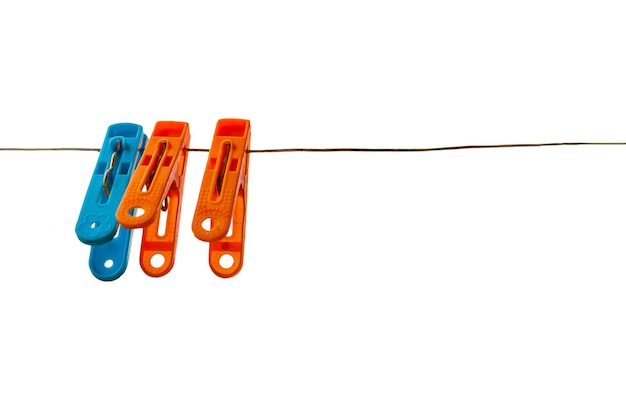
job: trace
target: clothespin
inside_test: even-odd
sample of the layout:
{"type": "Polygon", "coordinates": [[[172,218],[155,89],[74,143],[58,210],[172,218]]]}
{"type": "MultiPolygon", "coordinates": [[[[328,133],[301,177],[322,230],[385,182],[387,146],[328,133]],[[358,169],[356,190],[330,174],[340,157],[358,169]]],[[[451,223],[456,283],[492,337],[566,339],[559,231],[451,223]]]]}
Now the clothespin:
{"type": "Polygon", "coordinates": [[[109,126],[79,215],[75,230],[80,241],[91,246],[89,265],[94,276],[103,281],[110,281],[119,278],[126,270],[132,235],[132,231],[120,226],[116,218],[116,212],[142,152],[146,137],[141,126],[129,123],[120,123],[109,126]]]}
{"type": "Polygon", "coordinates": [[[249,120],[239,119],[221,119],[217,123],[192,223],[193,234],[200,240],[209,242],[209,265],[215,274],[223,278],[231,278],[242,269],[244,251],[249,150],[251,133],[249,120]]]}
{"type": "Polygon", "coordinates": [[[143,228],[140,256],[140,265],[146,274],[153,277],[161,277],[169,272],[174,264],[185,175],[187,150],[190,140],[189,123],[170,121],[157,122],[139,165],[131,178],[130,183],[117,211],[117,218],[120,224],[129,229],[143,228]]]}

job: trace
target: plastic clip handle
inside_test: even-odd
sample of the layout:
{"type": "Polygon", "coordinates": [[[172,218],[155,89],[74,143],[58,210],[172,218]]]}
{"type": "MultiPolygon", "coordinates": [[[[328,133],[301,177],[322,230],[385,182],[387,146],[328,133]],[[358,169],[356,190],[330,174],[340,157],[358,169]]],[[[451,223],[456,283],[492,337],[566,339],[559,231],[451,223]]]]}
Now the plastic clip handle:
{"type": "Polygon", "coordinates": [[[120,226],[118,234],[109,242],[102,245],[91,246],[89,262],[89,266],[92,273],[95,277],[103,281],[112,281],[118,278],[124,273],[127,268],[131,245],[132,231],[120,226]]]}
{"type": "Polygon", "coordinates": [[[209,242],[209,264],[213,272],[220,277],[227,278],[235,276],[242,269],[244,252],[249,151],[251,133],[250,121],[242,119],[221,119],[217,123],[192,223],[192,231],[198,239],[209,242]],[[232,265],[222,265],[221,260],[232,256],[232,265]],[[227,234],[232,227],[232,234],[227,234]]]}
{"type": "Polygon", "coordinates": [[[174,265],[178,234],[188,146],[190,142],[190,135],[188,122],[161,121],[156,123],[154,130],[140,163],[132,177],[130,183],[117,211],[117,218],[120,224],[130,229],[144,228],[140,255],[140,265],[146,274],[153,277],[161,277],[168,273],[174,265]],[[158,226],[164,224],[164,230],[158,226]]]}
{"type": "Polygon", "coordinates": [[[118,207],[142,152],[146,137],[141,126],[129,123],[120,123],[109,126],[79,216],[75,229],[78,239],[82,242],[92,246],[90,254],[89,264],[92,274],[100,280],[109,281],[119,278],[125,272],[128,262],[132,232],[119,226],[116,217],[116,211],[118,207]]]}

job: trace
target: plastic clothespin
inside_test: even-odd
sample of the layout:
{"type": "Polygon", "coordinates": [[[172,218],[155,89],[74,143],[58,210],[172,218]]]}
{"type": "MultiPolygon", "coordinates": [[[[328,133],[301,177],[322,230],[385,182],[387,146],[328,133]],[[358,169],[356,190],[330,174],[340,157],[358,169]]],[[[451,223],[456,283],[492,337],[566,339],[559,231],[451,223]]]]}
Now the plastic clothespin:
{"type": "Polygon", "coordinates": [[[244,252],[249,150],[251,133],[250,121],[242,119],[221,119],[217,123],[192,223],[193,234],[200,240],[209,242],[209,264],[213,272],[221,278],[231,278],[242,269],[244,252]]]}
{"type": "Polygon", "coordinates": [[[116,212],[142,152],[146,137],[141,126],[129,123],[120,123],[109,126],[79,215],[75,230],[80,241],[91,246],[89,266],[93,275],[102,281],[111,281],[120,277],[127,267],[132,235],[132,231],[120,226],[116,218],[116,212]]]}
{"type": "Polygon", "coordinates": [[[169,272],[174,264],[185,175],[187,149],[190,142],[190,134],[188,122],[160,121],[157,122],[139,165],[131,178],[130,183],[117,211],[117,218],[120,224],[129,229],[143,228],[140,256],[140,265],[146,274],[153,277],[161,277],[169,272]]]}

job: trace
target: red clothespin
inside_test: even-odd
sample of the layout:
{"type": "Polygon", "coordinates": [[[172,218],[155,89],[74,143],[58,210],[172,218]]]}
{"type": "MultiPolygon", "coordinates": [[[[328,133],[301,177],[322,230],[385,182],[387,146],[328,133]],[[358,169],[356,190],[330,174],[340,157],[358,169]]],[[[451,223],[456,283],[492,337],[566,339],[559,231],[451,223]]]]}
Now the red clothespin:
{"type": "Polygon", "coordinates": [[[146,274],[153,277],[161,277],[169,272],[174,264],[185,175],[187,150],[190,142],[190,135],[188,122],[160,121],[155,126],[140,163],[133,175],[116,214],[119,223],[128,229],[143,228],[140,256],[140,265],[146,274]]]}
{"type": "Polygon", "coordinates": [[[250,121],[241,119],[221,119],[217,123],[192,224],[193,233],[200,240],[209,242],[209,264],[214,273],[223,278],[233,277],[241,270],[243,262],[245,231],[248,167],[250,139],[250,121]]]}

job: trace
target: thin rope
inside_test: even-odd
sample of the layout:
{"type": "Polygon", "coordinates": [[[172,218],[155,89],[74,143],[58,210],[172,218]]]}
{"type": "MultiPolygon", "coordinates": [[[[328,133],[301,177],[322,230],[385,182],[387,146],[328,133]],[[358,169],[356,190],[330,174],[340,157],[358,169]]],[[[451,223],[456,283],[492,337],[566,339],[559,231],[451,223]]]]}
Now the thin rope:
{"type": "MultiPolygon", "coordinates": [[[[263,149],[254,149],[248,150],[248,153],[286,153],[309,152],[316,152],[320,153],[327,152],[421,152],[444,151],[476,149],[505,148],[540,147],[573,146],[596,145],[626,145],[626,142],[554,142],[552,143],[529,143],[507,144],[477,145],[467,145],[421,148],[285,148],[263,149]]],[[[21,147],[0,147],[0,151],[92,151],[99,152],[101,148],[67,147],[35,147],[31,148],[21,147]]],[[[209,152],[211,149],[203,148],[185,148],[190,152],[209,152]]]]}
{"type": "Polygon", "coordinates": [[[101,148],[92,148],[70,147],[37,147],[33,148],[17,147],[1,147],[0,151],[94,151],[99,152],[101,148]]]}
{"type": "Polygon", "coordinates": [[[422,148],[297,148],[269,149],[249,150],[248,153],[272,153],[295,152],[420,152],[445,151],[475,149],[502,148],[537,147],[589,145],[626,145],[626,142],[560,142],[556,143],[533,143],[511,144],[479,145],[468,145],[422,148]]]}

